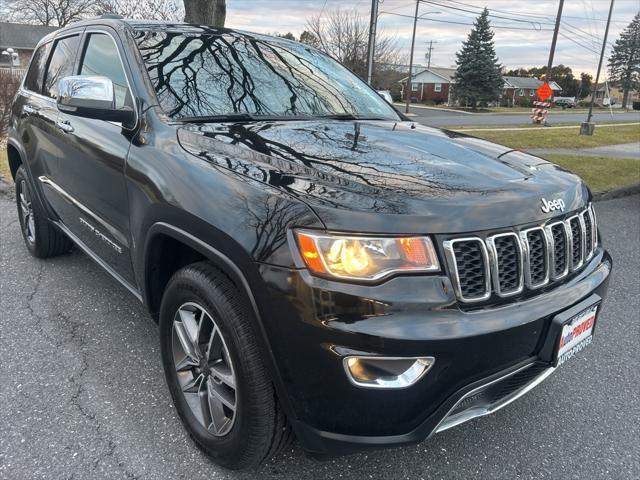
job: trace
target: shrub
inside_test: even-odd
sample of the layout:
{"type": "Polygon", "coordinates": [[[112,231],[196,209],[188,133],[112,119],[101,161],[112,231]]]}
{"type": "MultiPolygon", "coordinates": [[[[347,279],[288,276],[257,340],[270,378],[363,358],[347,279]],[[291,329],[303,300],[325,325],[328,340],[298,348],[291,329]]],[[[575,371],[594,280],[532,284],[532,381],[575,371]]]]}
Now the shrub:
{"type": "Polygon", "coordinates": [[[21,79],[19,75],[11,73],[9,69],[0,69],[0,136],[4,136],[6,133],[12,104],[20,85],[21,79]]]}
{"type": "Polygon", "coordinates": [[[632,104],[632,109],[635,110],[640,110],[640,101],[634,101],[632,104]]]}

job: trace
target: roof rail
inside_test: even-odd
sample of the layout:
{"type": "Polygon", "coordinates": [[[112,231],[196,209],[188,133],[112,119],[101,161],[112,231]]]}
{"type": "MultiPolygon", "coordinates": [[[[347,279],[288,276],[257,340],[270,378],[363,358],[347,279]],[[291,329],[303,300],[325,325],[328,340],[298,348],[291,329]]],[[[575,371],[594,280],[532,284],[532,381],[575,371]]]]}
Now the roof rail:
{"type": "Polygon", "coordinates": [[[104,19],[123,19],[125,18],[121,15],[116,14],[112,13],[106,13],[101,15],[100,14],[99,18],[104,19]]]}

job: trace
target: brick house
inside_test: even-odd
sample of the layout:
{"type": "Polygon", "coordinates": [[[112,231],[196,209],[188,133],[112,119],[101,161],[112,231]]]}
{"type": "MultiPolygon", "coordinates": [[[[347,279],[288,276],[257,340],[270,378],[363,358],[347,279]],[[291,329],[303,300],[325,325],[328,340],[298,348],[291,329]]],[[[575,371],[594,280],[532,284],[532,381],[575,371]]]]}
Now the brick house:
{"type": "MultiPolygon", "coordinates": [[[[438,104],[449,102],[455,69],[451,68],[429,67],[413,75],[411,81],[411,87],[410,98],[412,102],[417,102],[421,103],[429,101],[432,101],[438,104]]],[[[406,85],[408,78],[407,76],[399,81],[402,89],[401,96],[406,101],[406,85]]]]}
{"type": "MultiPolygon", "coordinates": [[[[502,103],[511,106],[530,106],[532,101],[537,100],[535,92],[544,82],[538,79],[529,77],[503,76],[504,82],[502,99],[502,103]]],[[[552,81],[549,85],[553,91],[552,97],[559,96],[562,90],[558,84],[552,81]]]]}
{"type": "MultiPolygon", "coordinates": [[[[0,53],[11,47],[19,55],[13,61],[13,70],[19,72],[25,70],[29,62],[35,48],[40,39],[49,33],[55,31],[57,27],[0,22],[0,53]]],[[[0,55],[0,68],[10,68],[10,57],[7,55],[0,55]]]]}

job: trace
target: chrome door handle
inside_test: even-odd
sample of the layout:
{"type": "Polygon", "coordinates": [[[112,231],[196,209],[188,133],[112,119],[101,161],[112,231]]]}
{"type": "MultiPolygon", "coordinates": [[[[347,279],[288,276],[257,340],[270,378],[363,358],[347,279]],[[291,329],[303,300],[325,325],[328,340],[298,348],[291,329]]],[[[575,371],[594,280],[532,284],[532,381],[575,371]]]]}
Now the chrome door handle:
{"type": "Polygon", "coordinates": [[[28,105],[24,105],[23,110],[24,113],[28,115],[34,114],[38,112],[38,110],[28,105]]]}
{"type": "Polygon", "coordinates": [[[56,124],[57,128],[66,133],[70,133],[74,131],[74,128],[67,122],[58,121],[56,124]]]}

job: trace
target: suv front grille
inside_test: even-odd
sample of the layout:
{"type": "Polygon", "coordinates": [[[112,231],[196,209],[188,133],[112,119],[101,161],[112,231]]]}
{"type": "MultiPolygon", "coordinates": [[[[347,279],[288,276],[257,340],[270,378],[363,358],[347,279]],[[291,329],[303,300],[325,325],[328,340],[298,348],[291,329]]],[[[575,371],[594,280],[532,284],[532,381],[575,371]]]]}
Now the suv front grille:
{"type": "Polygon", "coordinates": [[[492,294],[502,297],[519,294],[526,288],[533,290],[565,277],[569,272],[575,272],[592,257],[597,246],[597,229],[594,214],[591,205],[588,208],[564,221],[559,221],[517,232],[507,232],[491,235],[445,240],[443,246],[452,276],[452,281],[458,297],[462,302],[477,302],[489,299],[492,294]]]}

